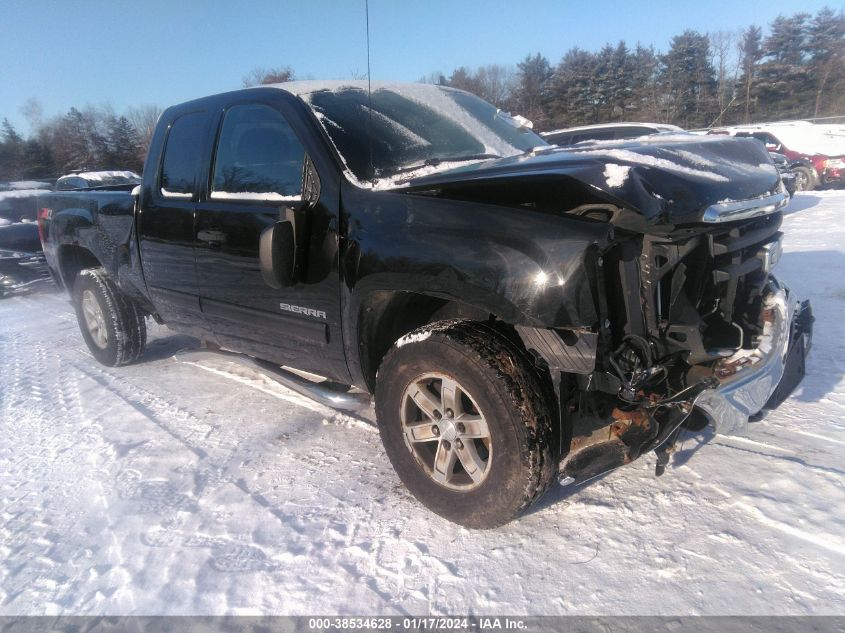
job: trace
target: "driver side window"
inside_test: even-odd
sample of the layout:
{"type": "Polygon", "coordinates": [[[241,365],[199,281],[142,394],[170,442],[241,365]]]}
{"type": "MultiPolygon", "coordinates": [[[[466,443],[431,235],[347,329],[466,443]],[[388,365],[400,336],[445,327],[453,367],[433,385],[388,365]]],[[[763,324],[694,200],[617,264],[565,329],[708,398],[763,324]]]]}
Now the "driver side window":
{"type": "Polygon", "coordinates": [[[218,143],[214,166],[211,199],[224,199],[280,201],[294,201],[300,198],[305,150],[282,114],[268,106],[256,104],[234,106],[226,112],[218,143]]]}

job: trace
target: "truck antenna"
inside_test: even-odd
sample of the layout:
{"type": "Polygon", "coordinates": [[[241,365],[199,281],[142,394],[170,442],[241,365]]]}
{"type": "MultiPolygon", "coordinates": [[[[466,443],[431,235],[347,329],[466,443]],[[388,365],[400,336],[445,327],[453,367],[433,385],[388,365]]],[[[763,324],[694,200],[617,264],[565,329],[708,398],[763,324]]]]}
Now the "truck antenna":
{"type": "Polygon", "coordinates": [[[369,113],[367,135],[369,147],[369,156],[371,180],[375,182],[375,174],[373,156],[372,129],[372,100],[371,79],[370,54],[369,10],[368,0],[365,0],[366,32],[367,60],[368,105],[369,113]]]}

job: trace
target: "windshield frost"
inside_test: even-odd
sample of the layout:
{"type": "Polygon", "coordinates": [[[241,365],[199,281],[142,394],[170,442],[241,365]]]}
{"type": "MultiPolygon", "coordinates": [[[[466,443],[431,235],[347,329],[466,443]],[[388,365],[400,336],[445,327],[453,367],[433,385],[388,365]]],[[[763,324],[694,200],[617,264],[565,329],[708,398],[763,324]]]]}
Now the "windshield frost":
{"type": "Polygon", "coordinates": [[[371,103],[366,90],[356,86],[342,86],[332,90],[321,90],[307,94],[302,97],[312,108],[352,174],[360,181],[369,181],[398,175],[423,166],[455,167],[457,163],[520,154],[547,143],[528,128],[515,126],[508,116],[490,104],[468,93],[444,87],[421,84],[373,89],[371,103]]]}

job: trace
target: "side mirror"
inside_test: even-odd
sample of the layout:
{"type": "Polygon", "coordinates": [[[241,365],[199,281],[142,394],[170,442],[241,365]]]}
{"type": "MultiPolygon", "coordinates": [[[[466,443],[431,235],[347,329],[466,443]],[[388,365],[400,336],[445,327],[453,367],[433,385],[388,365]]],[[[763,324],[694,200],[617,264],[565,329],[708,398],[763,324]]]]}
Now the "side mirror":
{"type": "Polygon", "coordinates": [[[260,264],[263,280],[271,287],[277,289],[293,285],[295,278],[296,250],[295,223],[292,209],[286,209],[286,218],[263,230],[260,236],[259,253],[260,264]]]}

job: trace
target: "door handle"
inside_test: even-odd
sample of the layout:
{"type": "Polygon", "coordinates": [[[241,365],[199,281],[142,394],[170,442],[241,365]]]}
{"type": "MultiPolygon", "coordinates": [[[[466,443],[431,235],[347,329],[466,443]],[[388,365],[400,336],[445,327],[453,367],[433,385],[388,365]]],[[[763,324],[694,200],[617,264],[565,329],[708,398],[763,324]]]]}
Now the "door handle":
{"type": "Polygon", "coordinates": [[[227,234],[218,230],[202,230],[197,233],[197,239],[208,243],[211,245],[219,245],[225,243],[227,240],[227,234]]]}

